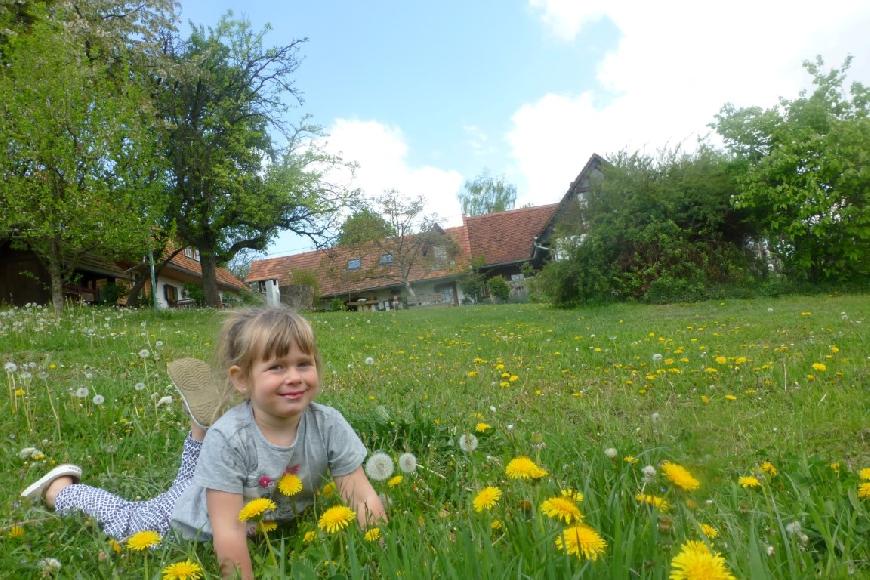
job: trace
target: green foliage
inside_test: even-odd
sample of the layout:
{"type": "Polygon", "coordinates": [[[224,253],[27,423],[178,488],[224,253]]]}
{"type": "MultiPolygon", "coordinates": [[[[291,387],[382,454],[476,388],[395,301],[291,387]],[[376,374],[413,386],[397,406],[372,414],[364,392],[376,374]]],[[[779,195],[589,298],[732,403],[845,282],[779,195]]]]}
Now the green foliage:
{"type": "Polygon", "coordinates": [[[302,269],[293,269],[290,273],[291,284],[307,286],[310,290],[313,298],[315,301],[320,295],[319,283],[317,274],[311,271],[302,269]]]}
{"type": "Polygon", "coordinates": [[[195,301],[196,305],[201,307],[206,305],[205,295],[201,284],[189,283],[184,284],[185,296],[195,301]]]}
{"type": "Polygon", "coordinates": [[[723,155],[703,146],[697,153],[664,152],[658,159],[638,154],[620,154],[603,171],[603,177],[585,195],[585,199],[556,226],[556,259],[543,269],[540,284],[555,304],[566,306],[619,299],[636,299],[649,301],[700,300],[718,285],[746,282],[754,262],[743,247],[752,229],[741,212],[730,207],[735,190],[735,167],[723,155]]]}
{"type": "Polygon", "coordinates": [[[781,99],[779,106],[766,110],[756,107],[739,109],[727,104],[717,116],[714,126],[724,139],[729,150],[743,165],[744,171],[738,180],[740,193],[735,197],[735,205],[752,213],[771,251],[782,264],[785,273],[795,281],[824,282],[867,281],[870,277],[870,151],[870,106],[870,89],[856,82],[847,90],[844,85],[851,59],[847,59],[842,67],[825,71],[823,61],[819,57],[815,63],[806,62],[804,66],[813,78],[814,89],[793,100],[781,99]]]}
{"type": "Polygon", "coordinates": [[[474,216],[513,209],[516,199],[516,187],[512,184],[506,182],[504,176],[494,177],[485,172],[474,179],[465,182],[465,190],[459,193],[459,199],[464,215],[474,216]]]}
{"type": "Polygon", "coordinates": [[[389,223],[379,214],[371,208],[363,208],[349,216],[342,225],[337,240],[337,245],[358,245],[363,243],[380,241],[395,234],[389,223]]]}
{"type": "Polygon", "coordinates": [[[45,264],[52,279],[53,302],[58,313],[62,307],[62,282],[70,277],[81,255],[96,249],[106,258],[136,259],[147,246],[154,215],[161,213],[160,187],[153,177],[161,171],[149,120],[141,111],[148,108],[148,97],[135,81],[135,74],[121,58],[110,63],[89,56],[77,39],[56,22],[46,21],[35,23],[28,33],[13,37],[8,43],[8,64],[0,75],[0,139],[4,149],[0,159],[0,234],[26,244],[45,264]]]}
{"type": "Polygon", "coordinates": [[[506,302],[510,296],[510,286],[503,276],[495,276],[487,280],[486,285],[491,296],[502,302],[506,302]]]}

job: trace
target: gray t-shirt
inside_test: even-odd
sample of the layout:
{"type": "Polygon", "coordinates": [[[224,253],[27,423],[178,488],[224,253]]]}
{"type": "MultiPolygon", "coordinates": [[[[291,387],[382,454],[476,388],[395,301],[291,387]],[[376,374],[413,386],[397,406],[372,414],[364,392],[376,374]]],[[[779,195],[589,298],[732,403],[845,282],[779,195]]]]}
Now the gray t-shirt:
{"type": "Polygon", "coordinates": [[[298,426],[296,441],[289,447],[276,446],[267,441],[255,423],[250,404],[245,402],[232,408],[209,428],[205,437],[192,482],[177,501],[172,517],[172,525],[186,538],[209,539],[212,533],[206,506],[206,489],[242,494],[245,502],[255,498],[268,497],[278,505],[277,509],[263,516],[268,520],[290,520],[312,503],[315,491],[325,484],[329,473],[334,477],[348,475],[361,466],[367,452],[356,433],[338,410],[312,402],[303,413],[298,426]],[[277,488],[278,480],[286,473],[294,473],[302,480],[303,490],[291,497],[284,496],[277,488]]]}

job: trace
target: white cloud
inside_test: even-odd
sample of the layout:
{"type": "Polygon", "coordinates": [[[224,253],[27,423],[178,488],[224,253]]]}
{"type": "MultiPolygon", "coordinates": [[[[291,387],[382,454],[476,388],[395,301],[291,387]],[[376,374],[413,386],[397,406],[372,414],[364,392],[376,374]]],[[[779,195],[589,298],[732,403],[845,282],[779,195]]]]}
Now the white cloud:
{"type": "Polygon", "coordinates": [[[354,120],[338,118],[328,129],[329,137],[325,140],[324,148],[331,153],[338,154],[347,162],[356,162],[358,166],[350,185],[361,189],[367,197],[374,198],[389,189],[395,189],[407,197],[423,196],[427,213],[437,213],[445,226],[461,225],[461,209],[456,196],[464,181],[463,176],[458,171],[434,167],[429,165],[411,166],[407,160],[408,146],[400,128],[371,120],[354,120]]]}
{"type": "Polygon", "coordinates": [[[624,148],[654,151],[662,146],[682,144],[690,149],[698,137],[711,131],[706,127],[723,104],[772,106],[779,96],[794,97],[809,81],[800,63],[821,53],[829,65],[839,65],[850,52],[855,58],[850,77],[866,83],[870,74],[870,43],[866,43],[866,26],[870,19],[870,3],[853,0],[832,0],[822,5],[805,1],[787,3],[739,0],[717,5],[703,2],[654,2],[614,1],[596,4],[571,0],[528,0],[554,35],[566,41],[573,41],[584,26],[602,17],[610,19],[622,33],[617,47],[600,62],[597,73],[599,87],[572,94],[545,94],[534,102],[523,104],[514,114],[507,138],[518,166],[529,186],[516,203],[540,203],[559,200],[593,151],[604,154],[624,148]]]}

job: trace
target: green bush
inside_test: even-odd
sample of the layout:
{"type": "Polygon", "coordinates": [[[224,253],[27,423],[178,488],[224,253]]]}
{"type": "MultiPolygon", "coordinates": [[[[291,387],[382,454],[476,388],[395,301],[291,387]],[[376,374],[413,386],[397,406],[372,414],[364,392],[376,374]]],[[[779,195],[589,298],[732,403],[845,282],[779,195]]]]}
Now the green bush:
{"type": "Polygon", "coordinates": [[[511,288],[507,281],[501,276],[495,276],[487,281],[487,287],[491,296],[496,299],[502,302],[506,302],[510,296],[511,288]]]}

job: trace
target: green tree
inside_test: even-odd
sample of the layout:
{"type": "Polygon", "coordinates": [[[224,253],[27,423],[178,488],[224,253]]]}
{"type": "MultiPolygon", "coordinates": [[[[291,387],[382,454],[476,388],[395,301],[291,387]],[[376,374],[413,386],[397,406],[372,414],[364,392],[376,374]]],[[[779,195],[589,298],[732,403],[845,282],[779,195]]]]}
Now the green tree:
{"type": "Polygon", "coordinates": [[[711,286],[740,283],[744,279],[752,261],[744,248],[751,231],[742,213],[730,206],[736,187],[733,165],[725,156],[707,147],[692,154],[665,152],[658,159],[638,154],[619,154],[602,168],[603,176],[585,195],[583,200],[557,224],[553,246],[555,260],[542,271],[542,286],[553,301],[561,305],[618,299],[661,301],[696,299],[704,297],[711,286]]]}
{"type": "Polygon", "coordinates": [[[342,225],[337,240],[337,245],[357,245],[368,242],[374,242],[389,237],[394,233],[385,219],[373,209],[368,207],[364,207],[350,215],[342,225]]]}
{"type": "Polygon", "coordinates": [[[459,199],[464,215],[474,216],[513,209],[516,199],[516,186],[506,182],[504,176],[496,177],[490,176],[487,171],[474,179],[465,182],[464,191],[459,193],[459,199]]]}
{"type": "Polygon", "coordinates": [[[739,194],[735,196],[735,205],[750,212],[759,225],[767,244],[792,278],[811,282],[830,281],[866,280],[870,271],[870,212],[867,207],[870,193],[870,121],[868,108],[870,89],[856,82],[847,90],[844,85],[851,58],[840,67],[825,71],[822,58],[812,62],[803,64],[813,79],[813,89],[793,100],[781,99],[777,106],[766,110],[756,107],[739,109],[729,104],[722,108],[713,125],[724,139],[729,151],[744,165],[744,171],[739,180],[739,194]]]}
{"type": "Polygon", "coordinates": [[[85,45],[59,20],[41,20],[32,25],[26,33],[12,36],[5,47],[6,68],[0,76],[0,138],[5,149],[0,159],[0,204],[5,208],[0,217],[0,234],[32,249],[50,273],[52,302],[57,315],[63,310],[63,282],[70,277],[82,255],[95,251],[109,258],[141,256],[141,248],[147,245],[155,216],[161,213],[156,174],[160,171],[146,111],[150,100],[137,83],[122,80],[135,77],[120,56],[110,62],[87,54],[85,45]]]}
{"type": "Polygon", "coordinates": [[[194,28],[188,40],[171,49],[175,67],[158,100],[165,121],[164,143],[171,164],[173,189],[169,211],[176,223],[179,239],[200,250],[205,300],[211,306],[219,303],[215,272],[217,266],[226,263],[241,249],[263,250],[281,229],[316,238],[329,230],[337,210],[347,200],[345,192],[324,180],[322,172],[338,161],[313,145],[312,137],[319,135],[313,126],[290,127],[282,116],[288,111],[287,101],[300,99],[292,77],[298,66],[298,51],[305,39],[295,40],[284,46],[264,48],[263,37],[268,29],[255,34],[248,23],[224,16],[214,29],[194,28]],[[276,151],[270,131],[275,130],[289,141],[283,152],[276,151]]]}

